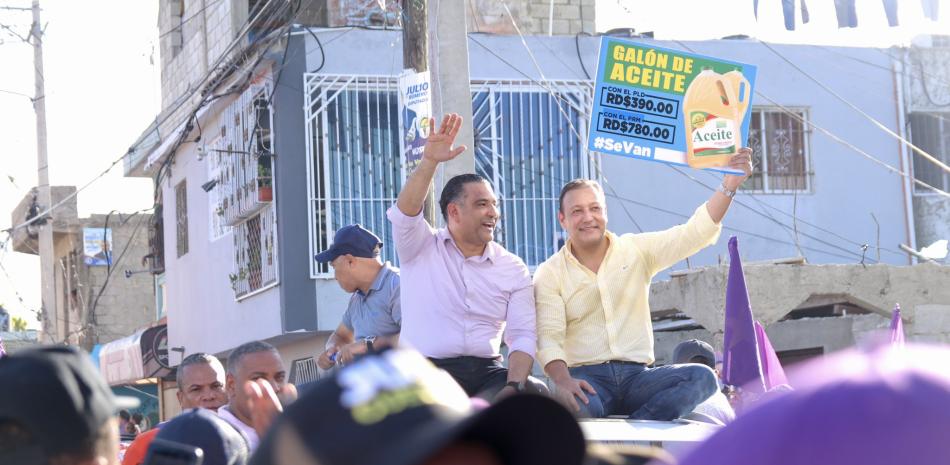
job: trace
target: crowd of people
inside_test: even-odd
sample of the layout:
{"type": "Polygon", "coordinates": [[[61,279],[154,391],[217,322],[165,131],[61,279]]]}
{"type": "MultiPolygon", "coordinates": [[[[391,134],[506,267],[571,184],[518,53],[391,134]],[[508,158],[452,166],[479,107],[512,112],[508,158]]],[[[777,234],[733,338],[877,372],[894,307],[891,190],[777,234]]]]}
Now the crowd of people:
{"type": "MultiPolygon", "coordinates": [[[[764,400],[737,419],[716,370],[716,356],[710,344],[692,339],[677,346],[670,365],[655,366],[653,335],[648,302],[650,280],[660,271],[716,242],[733,195],[751,171],[751,150],[741,149],[729,166],[743,175],[726,175],[721,186],[684,224],[659,232],[617,235],[609,230],[604,190],[593,180],[570,181],[561,190],[556,218],[569,236],[563,247],[531,273],[523,261],[492,239],[501,214],[490,182],[470,173],[449,179],[438,202],[446,227],[436,229],[422,215],[424,200],[439,164],[457,157],[466,148],[453,145],[463,120],[453,113],[429,137],[422,160],[387,213],[401,268],[380,261],[381,239],[358,224],[339,229],[331,246],[314,258],[332,266],[338,284],[352,296],[343,317],[316,362],[329,375],[299,388],[290,383],[279,350],[264,341],[250,341],[232,350],[224,364],[211,354],[191,353],[177,367],[178,400],[184,413],[147,431],[128,413],[129,399],[114,396],[84,353],[68,347],[41,347],[0,359],[0,464],[117,464],[119,434],[136,435],[121,461],[124,465],[195,464],[385,464],[529,464],[672,463],[675,459],[656,450],[589,447],[576,419],[615,416],[636,420],[692,419],[727,426],[684,458],[683,463],[853,463],[836,460],[850,448],[836,445],[835,460],[822,460],[819,448],[838,435],[866,434],[875,441],[888,427],[847,420],[858,414],[883,423],[902,415],[915,415],[895,435],[923,431],[912,443],[917,457],[944,457],[950,450],[947,441],[936,439],[950,431],[943,408],[950,405],[949,370],[908,362],[910,352],[935,361],[948,352],[940,348],[851,354],[833,370],[813,370],[814,383],[764,400]],[[755,451],[768,459],[754,461],[741,452],[746,437],[756,438],[755,451]],[[551,384],[531,375],[536,360],[551,384]],[[793,435],[796,450],[781,438],[793,435]]],[[[874,464],[890,454],[864,454],[860,463],[874,464]]],[[[861,446],[874,450],[886,444],[881,441],[861,446]]]]}

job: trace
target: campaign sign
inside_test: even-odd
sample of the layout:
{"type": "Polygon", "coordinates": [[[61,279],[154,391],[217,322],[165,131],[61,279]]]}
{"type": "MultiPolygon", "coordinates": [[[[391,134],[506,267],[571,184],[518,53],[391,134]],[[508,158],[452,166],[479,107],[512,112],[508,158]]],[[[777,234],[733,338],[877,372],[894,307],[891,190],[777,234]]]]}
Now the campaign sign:
{"type": "Polygon", "coordinates": [[[415,73],[409,70],[400,75],[398,82],[399,90],[399,102],[402,115],[403,132],[405,153],[404,158],[408,172],[415,168],[421,160],[425,145],[432,127],[430,79],[428,72],[415,73]]]}
{"type": "Polygon", "coordinates": [[[112,258],[112,233],[111,228],[83,228],[83,238],[84,260],[85,264],[89,266],[106,266],[111,264],[112,258]]]}
{"type": "Polygon", "coordinates": [[[750,105],[756,74],[756,66],[604,36],[601,42],[594,103],[589,126],[589,149],[596,152],[725,172],[735,172],[727,167],[730,157],[747,144],[751,109],[750,105]]]}

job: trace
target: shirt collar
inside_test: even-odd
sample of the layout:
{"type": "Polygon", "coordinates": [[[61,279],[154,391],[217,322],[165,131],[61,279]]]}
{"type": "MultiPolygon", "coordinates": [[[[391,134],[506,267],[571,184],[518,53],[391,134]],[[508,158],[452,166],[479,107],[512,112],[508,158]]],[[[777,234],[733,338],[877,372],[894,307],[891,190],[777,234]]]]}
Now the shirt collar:
{"type": "MultiPolygon", "coordinates": [[[[483,254],[476,259],[476,261],[481,262],[488,260],[494,264],[498,258],[500,246],[494,241],[492,241],[487,244],[483,254]]],[[[440,228],[437,233],[440,241],[444,242],[450,242],[451,244],[460,255],[464,256],[451,235],[447,228],[440,228]]]]}
{"type": "MultiPolygon", "coordinates": [[[[572,242],[569,237],[560,251],[564,254],[565,259],[569,262],[586,269],[579,261],[573,253],[572,250],[572,242]]],[[[608,229],[605,233],[605,237],[608,241],[608,248],[604,258],[605,262],[610,255],[614,247],[613,247],[617,240],[617,236],[608,229]]]]}
{"type": "MultiPolygon", "coordinates": [[[[381,290],[389,276],[393,272],[391,262],[387,261],[381,267],[369,289],[369,293],[381,290]]],[[[362,295],[369,295],[367,294],[363,294],[362,290],[355,291],[362,295]]]]}

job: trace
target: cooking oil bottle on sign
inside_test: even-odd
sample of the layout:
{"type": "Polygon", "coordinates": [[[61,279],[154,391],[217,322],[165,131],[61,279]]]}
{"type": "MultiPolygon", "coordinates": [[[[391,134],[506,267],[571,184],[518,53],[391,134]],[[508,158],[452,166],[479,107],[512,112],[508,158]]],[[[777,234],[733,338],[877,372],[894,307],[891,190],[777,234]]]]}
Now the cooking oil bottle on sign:
{"type": "Polygon", "coordinates": [[[687,135],[687,164],[693,168],[726,167],[730,158],[742,146],[741,127],[749,100],[749,83],[737,69],[722,75],[709,68],[704,68],[699,75],[695,77],[687,89],[683,101],[684,122],[687,135]]]}

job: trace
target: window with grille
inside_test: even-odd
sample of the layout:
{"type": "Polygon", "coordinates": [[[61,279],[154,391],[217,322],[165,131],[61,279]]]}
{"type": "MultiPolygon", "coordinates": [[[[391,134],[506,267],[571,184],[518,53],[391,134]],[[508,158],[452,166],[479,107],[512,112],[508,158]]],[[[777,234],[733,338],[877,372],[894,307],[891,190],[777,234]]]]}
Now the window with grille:
{"type": "Polygon", "coordinates": [[[210,149],[207,158],[208,181],[215,184],[208,192],[209,214],[209,240],[213,242],[231,232],[231,227],[225,219],[226,212],[223,201],[227,190],[216,185],[224,179],[224,172],[227,168],[222,159],[232,155],[226,151],[226,138],[220,137],[209,144],[210,149]]]}
{"type": "Polygon", "coordinates": [[[804,122],[808,116],[804,110],[792,109],[790,114],[783,109],[774,109],[756,108],[751,111],[748,144],[754,151],[753,172],[743,185],[741,189],[766,193],[779,193],[806,192],[810,191],[810,163],[808,149],[807,131],[804,122]]]}
{"type": "MultiPolygon", "coordinates": [[[[386,211],[396,200],[405,176],[401,155],[400,124],[396,78],[317,75],[306,75],[306,126],[311,238],[311,256],[328,248],[335,231],[345,225],[359,223],[380,237],[384,243],[380,258],[396,262],[391,225],[386,217],[386,211]]],[[[311,277],[332,277],[329,267],[311,260],[311,277]]]]}
{"type": "Polygon", "coordinates": [[[235,271],[229,276],[236,298],[241,298],[273,285],[277,283],[276,228],[276,216],[272,207],[263,210],[258,214],[235,226],[233,230],[234,256],[235,271]]]}
{"type": "MultiPolygon", "coordinates": [[[[914,112],[909,115],[911,142],[916,146],[946,164],[950,164],[950,112],[914,112]]],[[[929,185],[944,191],[950,190],[950,176],[936,164],[913,151],[913,174],[915,178],[929,185]]],[[[918,184],[914,183],[914,194],[933,194],[933,190],[918,184]]]]}
{"type": "Polygon", "coordinates": [[[529,267],[537,266],[558,250],[561,237],[560,227],[557,221],[558,199],[561,187],[569,181],[578,178],[590,178],[594,172],[586,145],[587,122],[592,90],[589,83],[582,81],[550,81],[548,89],[526,82],[495,81],[472,83],[476,171],[490,180],[499,199],[502,220],[496,231],[496,240],[524,260],[529,267]]]}
{"type": "Polygon", "coordinates": [[[175,188],[176,220],[176,238],[177,256],[181,257],[188,252],[188,225],[187,196],[186,181],[182,180],[175,188]]]}
{"type": "Polygon", "coordinates": [[[295,360],[292,364],[289,378],[289,382],[297,386],[306,383],[318,380],[319,374],[318,367],[313,357],[307,357],[301,359],[295,360]]]}
{"type": "MultiPolygon", "coordinates": [[[[555,252],[561,239],[556,216],[558,195],[563,184],[578,177],[590,177],[592,172],[586,147],[586,125],[592,92],[591,84],[583,81],[551,82],[551,91],[526,82],[495,81],[473,83],[476,170],[491,181],[499,198],[503,218],[495,238],[508,249],[522,257],[529,266],[535,266],[555,252]]],[[[311,255],[327,249],[337,228],[358,222],[381,237],[384,243],[382,259],[396,262],[391,227],[384,213],[395,202],[406,175],[401,156],[400,119],[395,77],[306,75],[308,172],[310,180],[311,255]]],[[[312,277],[331,277],[328,267],[312,262],[312,277]]]]}

